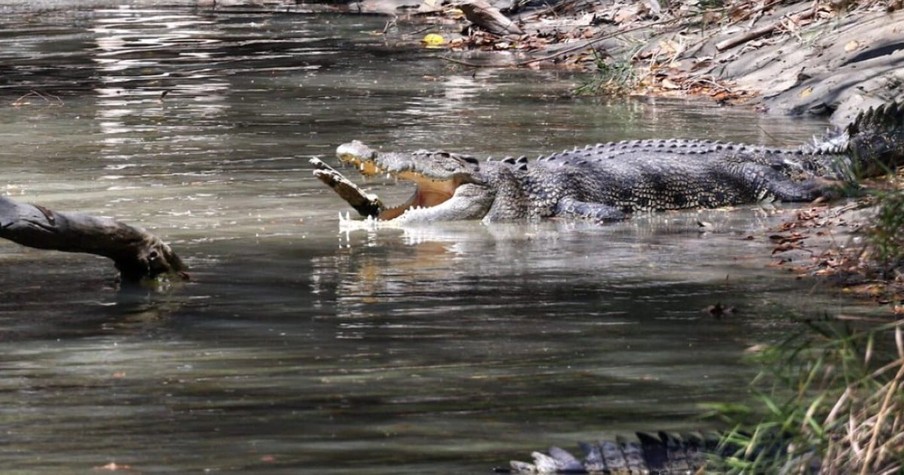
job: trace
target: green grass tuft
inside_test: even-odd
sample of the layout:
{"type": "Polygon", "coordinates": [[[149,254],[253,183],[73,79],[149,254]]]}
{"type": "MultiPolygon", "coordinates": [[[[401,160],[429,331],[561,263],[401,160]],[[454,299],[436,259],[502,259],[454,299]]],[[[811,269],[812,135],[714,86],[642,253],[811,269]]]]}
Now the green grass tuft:
{"type": "Polygon", "coordinates": [[[594,50],[594,65],[593,76],[583,84],[575,89],[575,95],[599,95],[620,96],[625,95],[635,90],[640,83],[640,79],[631,60],[632,55],[628,55],[624,58],[618,60],[601,55],[598,51],[594,50]]]}
{"type": "Polygon", "coordinates": [[[714,462],[714,468],[730,473],[811,473],[821,469],[823,473],[864,474],[894,474],[904,470],[904,336],[904,319],[865,330],[857,330],[835,323],[811,323],[807,333],[793,337],[757,356],[765,368],[754,381],[753,388],[758,405],[745,408],[714,408],[721,417],[735,427],[723,436],[722,445],[728,455],[714,462]]]}

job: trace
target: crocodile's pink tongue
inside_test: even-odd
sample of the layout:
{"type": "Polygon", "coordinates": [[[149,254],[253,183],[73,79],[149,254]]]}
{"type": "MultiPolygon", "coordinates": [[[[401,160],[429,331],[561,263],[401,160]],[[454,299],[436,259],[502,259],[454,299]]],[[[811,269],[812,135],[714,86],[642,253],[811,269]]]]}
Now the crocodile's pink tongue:
{"type": "Polygon", "coordinates": [[[426,190],[422,187],[418,187],[416,194],[414,205],[424,207],[430,207],[438,205],[450,199],[453,195],[446,190],[442,189],[436,189],[426,190]]]}

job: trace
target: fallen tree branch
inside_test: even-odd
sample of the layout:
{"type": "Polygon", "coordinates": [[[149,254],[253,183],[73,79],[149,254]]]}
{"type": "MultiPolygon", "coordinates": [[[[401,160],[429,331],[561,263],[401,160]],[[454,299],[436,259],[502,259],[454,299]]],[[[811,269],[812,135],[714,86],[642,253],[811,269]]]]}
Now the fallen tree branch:
{"type": "Polygon", "coordinates": [[[92,216],[80,213],[70,213],[56,212],[38,205],[17,202],[5,197],[0,197],[0,238],[4,238],[25,246],[42,249],[92,254],[110,258],[120,272],[122,283],[138,283],[145,279],[154,279],[166,273],[184,280],[188,280],[187,267],[166,243],[147,231],[109,218],[92,216]]]}
{"type": "Polygon", "coordinates": [[[56,106],[62,106],[63,102],[60,97],[50,94],[43,93],[33,90],[21,96],[11,103],[12,106],[17,108],[29,104],[28,97],[37,97],[43,100],[45,103],[56,106]]]}
{"type": "MultiPolygon", "coordinates": [[[[754,29],[744,34],[724,40],[714,45],[718,51],[722,51],[770,34],[782,25],[784,17],[773,23],[754,29]]],[[[815,15],[815,9],[809,7],[808,9],[788,16],[787,18],[796,23],[809,18],[815,15]]]]}
{"type": "MultiPolygon", "coordinates": [[[[527,66],[534,63],[551,60],[564,55],[589,48],[602,41],[616,37],[624,34],[642,30],[652,27],[666,25],[681,20],[676,18],[674,18],[637,26],[618,30],[587,40],[579,42],[579,44],[543,56],[517,62],[512,64],[513,67],[520,67],[527,66]]],[[[457,59],[445,55],[440,58],[446,61],[472,68],[497,67],[499,65],[485,65],[457,59]]]]}
{"type": "Polygon", "coordinates": [[[471,23],[495,35],[500,36],[512,34],[520,35],[524,32],[513,22],[499,11],[484,0],[465,0],[451,4],[460,9],[471,23]]]}

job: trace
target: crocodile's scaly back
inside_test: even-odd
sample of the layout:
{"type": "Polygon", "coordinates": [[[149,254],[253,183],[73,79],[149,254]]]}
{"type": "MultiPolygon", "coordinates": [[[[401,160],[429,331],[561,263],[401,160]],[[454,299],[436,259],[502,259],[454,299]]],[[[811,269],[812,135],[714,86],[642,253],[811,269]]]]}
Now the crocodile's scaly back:
{"type": "Polygon", "coordinates": [[[632,213],[693,208],[708,208],[760,201],[810,201],[829,192],[829,186],[800,165],[803,151],[698,140],[639,140],[595,145],[542,157],[534,161],[504,170],[497,166],[484,171],[488,182],[503,183],[509,192],[497,194],[493,209],[485,219],[490,221],[526,217],[532,218],[571,217],[602,221],[620,220],[632,213]]]}

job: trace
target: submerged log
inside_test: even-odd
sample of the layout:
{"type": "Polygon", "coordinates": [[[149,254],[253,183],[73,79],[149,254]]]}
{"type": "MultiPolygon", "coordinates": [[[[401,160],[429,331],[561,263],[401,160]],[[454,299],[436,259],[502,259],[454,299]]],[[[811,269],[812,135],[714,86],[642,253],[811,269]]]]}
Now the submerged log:
{"type": "Polygon", "coordinates": [[[138,283],[145,279],[153,279],[168,274],[187,281],[187,267],[168,245],[154,235],[142,229],[109,218],[92,216],[80,213],[56,212],[38,205],[17,202],[5,197],[0,197],[0,238],[4,238],[25,246],[42,249],[93,254],[111,259],[120,273],[123,283],[138,283]]]}

